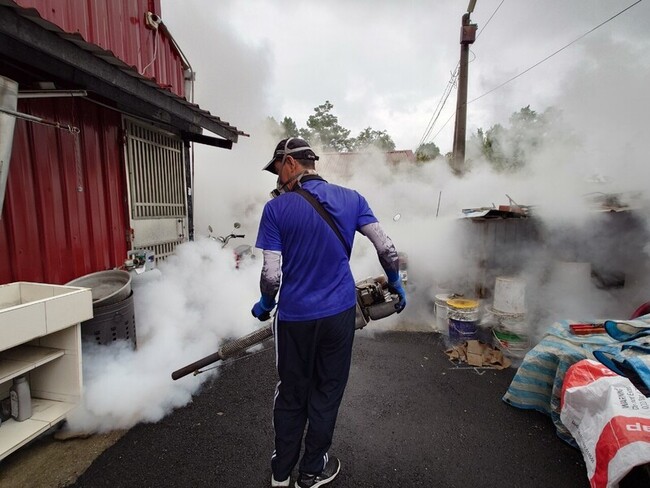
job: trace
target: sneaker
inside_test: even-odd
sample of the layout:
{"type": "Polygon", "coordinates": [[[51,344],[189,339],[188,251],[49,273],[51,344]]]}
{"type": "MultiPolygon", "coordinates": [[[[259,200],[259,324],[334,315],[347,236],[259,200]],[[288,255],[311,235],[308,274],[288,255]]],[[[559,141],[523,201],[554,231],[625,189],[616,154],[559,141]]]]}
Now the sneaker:
{"type": "Polygon", "coordinates": [[[277,481],[272,474],[271,483],[271,487],[289,487],[290,485],[290,477],[287,477],[287,479],[283,481],[277,481]]]}
{"type": "Polygon", "coordinates": [[[300,473],[299,477],[295,484],[295,488],[316,488],[329,483],[337,476],[341,468],[341,464],[338,458],[334,456],[331,456],[323,470],[319,474],[313,475],[302,473],[300,473]]]}

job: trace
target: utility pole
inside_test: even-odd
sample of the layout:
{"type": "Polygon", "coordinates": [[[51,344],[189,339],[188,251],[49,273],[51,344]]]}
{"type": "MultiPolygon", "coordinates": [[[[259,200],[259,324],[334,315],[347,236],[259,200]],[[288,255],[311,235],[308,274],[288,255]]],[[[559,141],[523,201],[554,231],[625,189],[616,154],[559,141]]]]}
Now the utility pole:
{"type": "Polygon", "coordinates": [[[453,148],[453,160],[452,164],[453,170],[457,173],[462,173],[464,168],[465,158],[466,121],[467,109],[468,64],[469,45],[475,42],[477,25],[470,23],[470,15],[473,11],[477,0],[470,0],[467,11],[462,17],[461,36],[460,42],[461,46],[458,83],[456,115],[453,148]]]}

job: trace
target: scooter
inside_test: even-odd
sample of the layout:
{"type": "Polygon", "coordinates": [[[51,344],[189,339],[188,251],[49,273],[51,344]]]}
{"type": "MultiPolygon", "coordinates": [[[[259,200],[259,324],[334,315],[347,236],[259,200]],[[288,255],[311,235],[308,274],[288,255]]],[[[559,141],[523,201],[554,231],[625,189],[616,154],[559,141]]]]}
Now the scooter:
{"type": "MultiPolygon", "coordinates": [[[[209,233],[208,234],[209,238],[222,244],[221,248],[225,248],[229,241],[234,238],[245,238],[245,234],[235,234],[235,231],[241,227],[241,225],[238,221],[233,224],[233,230],[228,236],[219,236],[215,237],[213,234],[213,229],[211,225],[208,226],[209,233]]],[[[254,255],[252,246],[247,244],[242,244],[234,248],[234,252],[236,265],[236,269],[238,269],[241,262],[245,259],[253,259],[257,256],[254,255]]]]}

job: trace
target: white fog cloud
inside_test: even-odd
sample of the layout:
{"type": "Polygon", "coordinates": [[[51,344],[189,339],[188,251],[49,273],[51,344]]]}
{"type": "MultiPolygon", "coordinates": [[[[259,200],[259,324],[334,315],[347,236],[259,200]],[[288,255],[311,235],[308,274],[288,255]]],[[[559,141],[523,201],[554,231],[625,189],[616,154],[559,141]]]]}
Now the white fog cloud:
{"type": "MultiPolygon", "coordinates": [[[[235,220],[242,223],[243,243],[254,244],[261,211],[276,180],[262,169],[277,142],[264,131],[263,118],[290,116],[301,126],[316,105],[330,99],[342,125],[356,132],[367,126],[390,132],[399,148],[415,148],[458,59],[458,30],[464,6],[452,1],[255,1],[232,0],[218,2],[165,0],[162,16],[198,73],[196,103],[249,133],[230,151],[200,146],[195,147],[195,228],[198,242],[184,244],[153,278],[135,287],[138,350],[122,347],[98,348],[85,357],[85,405],[69,420],[73,428],[107,430],[160,419],[170,411],[188,403],[209,374],[171,382],[171,371],[216,351],[220,341],[249,332],[260,325],[249,313],[259,295],[260,260],[236,271],[231,251],[203,238],[210,224],[217,235],[229,233],[235,220]]],[[[462,208],[507,204],[506,193],[522,205],[533,205],[540,219],[544,245],[523,249],[507,245],[499,252],[519,259],[532,309],[537,313],[533,334],[558,317],[624,316],[648,297],[648,212],[641,213],[635,228],[610,224],[611,215],[595,214],[585,204],[585,193],[641,190],[650,179],[647,81],[650,69],[647,25],[650,6],[646,1],[515,82],[467,107],[469,129],[507,123],[509,115],[527,105],[540,113],[551,106],[563,112],[563,122],[548,144],[532,152],[530,165],[518,175],[495,174],[485,162],[474,160],[471,173],[459,180],[441,160],[418,167],[389,167],[377,153],[358,165],[351,176],[324,174],[330,181],[355,188],[365,196],[399,250],[408,253],[412,286],[406,311],[365,329],[432,325],[431,298],[438,291],[450,286],[473,292],[469,285],[476,272],[476,256],[470,253],[476,228],[458,220],[462,208]],[[590,268],[608,264],[627,271],[625,289],[601,290],[594,287],[579,263],[557,268],[558,262],[580,263],[588,259],[590,268]],[[582,271],[563,278],[557,277],[573,265],[582,271]],[[593,183],[595,174],[607,183],[593,183]]],[[[470,80],[470,98],[488,90],[536,62],[623,8],[620,2],[555,0],[548,2],[506,2],[474,46],[470,80]]],[[[357,280],[382,273],[373,248],[358,235],[351,264],[357,280]]],[[[479,2],[473,18],[481,28],[500,1],[479,2]]],[[[450,149],[450,126],[439,143],[444,153],[450,149]]]]}

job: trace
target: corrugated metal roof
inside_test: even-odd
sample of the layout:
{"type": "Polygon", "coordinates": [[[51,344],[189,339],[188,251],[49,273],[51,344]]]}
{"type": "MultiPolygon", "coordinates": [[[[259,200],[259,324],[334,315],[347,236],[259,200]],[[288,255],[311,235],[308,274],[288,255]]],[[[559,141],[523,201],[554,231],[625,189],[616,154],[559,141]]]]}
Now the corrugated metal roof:
{"type": "MultiPolygon", "coordinates": [[[[217,116],[180,96],[183,89],[183,70],[170,69],[169,63],[160,63],[155,74],[161,79],[144,76],[136,68],[119,58],[120,53],[127,60],[133,61],[135,46],[142,46],[142,41],[136,42],[142,31],[149,32],[138,24],[142,19],[137,14],[128,16],[130,24],[136,24],[128,31],[118,26],[121,22],[110,22],[98,23],[96,18],[123,18],[135,8],[146,10],[147,0],[139,0],[135,3],[129,0],[121,0],[113,2],[84,1],[26,0],[0,0],[0,5],[12,8],[21,16],[26,18],[47,30],[72,43],[141,82],[214,122],[230,132],[243,136],[249,135],[217,116]],[[124,32],[131,32],[130,36],[134,43],[127,49],[128,43],[116,42],[117,37],[124,36],[124,32]],[[117,54],[102,47],[103,45],[122,50],[117,54]],[[178,94],[169,90],[175,86],[178,94]],[[105,7],[106,12],[100,12],[105,7]]],[[[175,63],[181,63],[180,56],[173,47],[170,40],[166,39],[163,46],[167,54],[160,58],[164,60],[166,56],[175,63]]],[[[135,59],[136,65],[144,67],[150,60],[135,59]]],[[[141,48],[136,56],[142,56],[141,48]]]]}
{"type": "Polygon", "coordinates": [[[12,0],[24,9],[33,9],[38,15],[31,14],[31,20],[47,29],[50,23],[56,25],[62,32],[77,34],[86,42],[97,46],[110,53],[141,73],[156,55],[157,61],[148,67],[148,74],[157,81],[160,86],[168,87],[179,96],[184,96],[183,63],[180,55],[164,32],[151,30],[145,28],[145,13],[152,9],[160,15],[160,0],[113,0],[109,1],[83,0],[12,0]]]}

